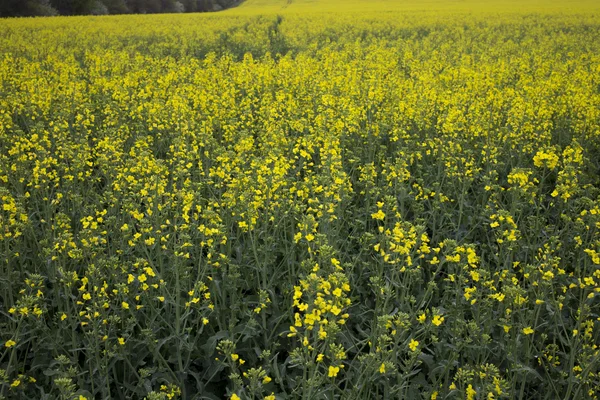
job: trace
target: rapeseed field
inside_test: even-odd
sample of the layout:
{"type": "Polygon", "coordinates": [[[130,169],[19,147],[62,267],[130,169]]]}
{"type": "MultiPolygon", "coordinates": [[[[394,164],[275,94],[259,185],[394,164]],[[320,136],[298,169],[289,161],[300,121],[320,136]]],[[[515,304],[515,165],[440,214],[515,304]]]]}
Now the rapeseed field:
{"type": "Polygon", "coordinates": [[[233,10],[208,14],[0,19],[0,399],[306,399],[597,399],[600,393],[600,21],[600,5],[593,1],[431,1],[249,0],[233,10]]]}

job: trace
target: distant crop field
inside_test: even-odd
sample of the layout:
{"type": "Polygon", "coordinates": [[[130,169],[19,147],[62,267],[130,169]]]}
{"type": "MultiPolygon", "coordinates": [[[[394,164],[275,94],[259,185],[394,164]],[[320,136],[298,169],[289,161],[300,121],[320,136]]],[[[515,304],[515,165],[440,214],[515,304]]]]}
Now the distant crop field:
{"type": "Polygon", "coordinates": [[[594,2],[373,1],[249,1],[222,13],[0,19],[0,399],[231,399],[235,400],[338,399],[597,399],[600,393],[600,5],[594,2]]]}

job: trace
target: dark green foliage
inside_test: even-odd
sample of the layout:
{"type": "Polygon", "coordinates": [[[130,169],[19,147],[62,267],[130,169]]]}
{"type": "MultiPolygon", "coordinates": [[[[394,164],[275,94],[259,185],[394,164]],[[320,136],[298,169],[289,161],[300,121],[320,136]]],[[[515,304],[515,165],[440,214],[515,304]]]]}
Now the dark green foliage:
{"type": "Polygon", "coordinates": [[[202,12],[228,8],[236,5],[240,2],[236,0],[1,0],[0,5],[0,17],[46,16],[59,15],[117,14],[136,13],[161,13],[184,12],[202,12]]]}
{"type": "Polygon", "coordinates": [[[112,14],[125,14],[130,12],[130,10],[125,0],[103,0],[103,2],[107,8],[109,13],[112,14]]]}
{"type": "Polygon", "coordinates": [[[49,0],[3,0],[0,4],[0,17],[13,16],[27,16],[32,15],[49,16],[57,14],[57,10],[52,5],[49,0]]]}
{"type": "Polygon", "coordinates": [[[86,14],[90,13],[94,5],[94,0],[51,0],[54,7],[58,10],[61,15],[75,15],[86,14]]]}

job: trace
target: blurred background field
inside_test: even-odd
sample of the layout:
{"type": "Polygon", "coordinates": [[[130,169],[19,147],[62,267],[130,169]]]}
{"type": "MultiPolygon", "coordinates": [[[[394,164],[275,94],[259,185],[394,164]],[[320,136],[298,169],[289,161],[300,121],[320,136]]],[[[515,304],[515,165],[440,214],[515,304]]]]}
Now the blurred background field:
{"type": "Polygon", "coordinates": [[[242,13],[251,11],[260,13],[269,12],[312,12],[320,11],[331,12],[400,11],[452,12],[465,12],[469,13],[502,11],[503,12],[572,12],[597,11],[600,6],[594,0],[573,0],[569,1],[553,0],[548,1],[538,0],[529,0],[519,1],[515,0],[499,1],[471,0],[375,0],[371,1],[361,0],[246,0],[235,10],[242,13]]]}

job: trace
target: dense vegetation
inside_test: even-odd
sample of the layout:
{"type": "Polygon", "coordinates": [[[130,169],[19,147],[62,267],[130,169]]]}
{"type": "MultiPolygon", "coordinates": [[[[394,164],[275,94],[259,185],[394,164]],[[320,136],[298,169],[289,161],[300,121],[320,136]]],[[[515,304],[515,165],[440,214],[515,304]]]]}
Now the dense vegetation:
{"type": "Polygon", "coordinates": [[[142,13],[174,13],[193,12],[216,11],[236,5],[240,2],[236,0],[1,0],[0,5],[0,17],[17,16],[43,16],[66,15],[96,15],[142,13]]]}
{"type": "Polygon", "coordinates": [[[0,20],[0,398],[21,399],[421,399],[597,399],[600,377],[600,13],[588,3],[570,3],[569,9],[542,10],[527,0],[512,9],[489,4],[433,2],[424,11],[401,2],[351,2],[344,13],[335,0],[282,2],[255,0],[220,14],[92,16],[0,20]]]}

